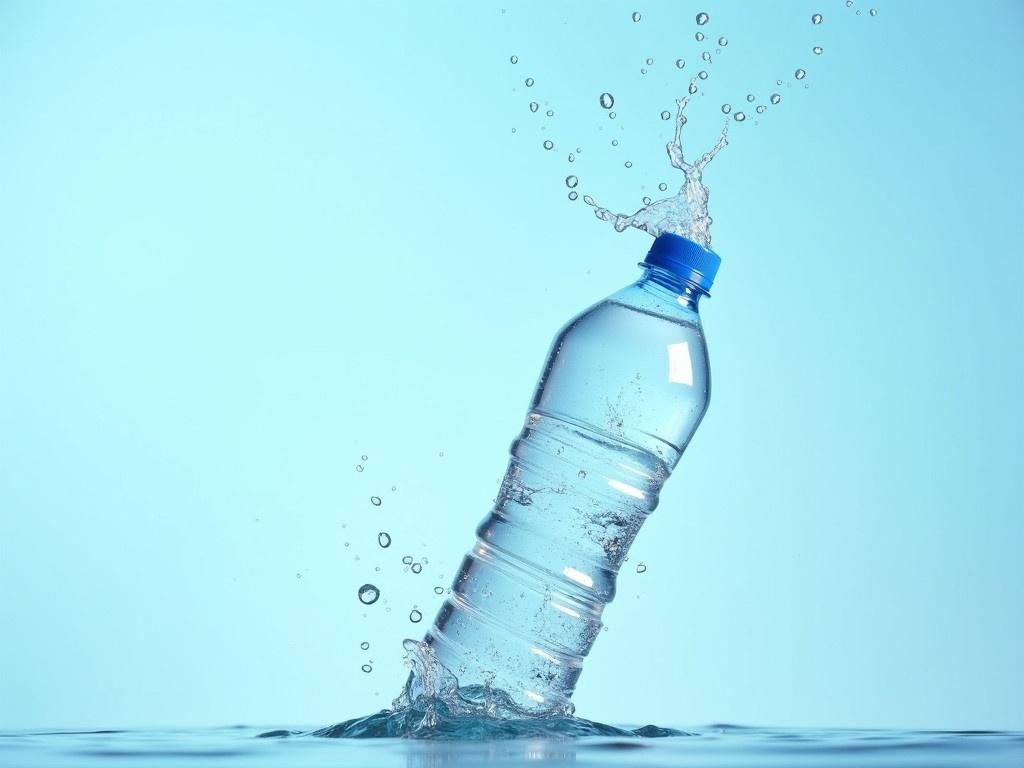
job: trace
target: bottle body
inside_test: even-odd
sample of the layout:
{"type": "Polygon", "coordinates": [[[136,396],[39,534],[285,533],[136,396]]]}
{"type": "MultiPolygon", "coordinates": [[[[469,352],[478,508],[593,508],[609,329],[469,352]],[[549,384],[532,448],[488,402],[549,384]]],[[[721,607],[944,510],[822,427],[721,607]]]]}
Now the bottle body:
{"type": "Polygon", "coordinates": [[[493,510],[478,527],[476,543],[463,562],[452,589],[425,641],[463,685],[481,684],[503,689],[523,709],[536,712],[571,711],[570,699],[586,656],[600,631],[603,607],[614,598],[616,575],[638,530],[658,502],[659,493],[706,411],[710,390],[706,345],[696,305],[702,290],[660,269],[648,268],[643,278],[573,318],[556,336],[532,400],[522,432],[512,445],[508,468],[493,510]]]}

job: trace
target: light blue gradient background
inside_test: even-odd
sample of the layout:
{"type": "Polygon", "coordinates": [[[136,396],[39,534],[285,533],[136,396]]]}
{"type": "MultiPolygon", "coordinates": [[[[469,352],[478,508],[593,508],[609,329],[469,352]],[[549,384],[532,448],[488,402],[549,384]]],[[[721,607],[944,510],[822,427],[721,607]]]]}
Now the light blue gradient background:
{"type": "Polygon", "coordinates": [[[719,105],[753,91],[763,99],[799,65],[811,72],[756,124],[732,125],[731,145],[708,170],[715,247],[725,259],[713,297],[702,307],[715,376],[711,410],[637,543],[576,696],[580,715],[615,722],[1024,728],[1024,371],[1023,144],[1024,7],[1019,2],[945,3],[878,0],[879,17],[856,16],[841,3],[298,3],[0,2],[0,727],[328,723],[385,706],[402,682],[400,638],[423,633],[406,618],[413,603],[433,617],[435,584],[449,580],[494,494],[551,336],[570,315],[635,278],[650,237],[614,231],[565,195],[570,168],[600,201],[625,210],[671,177],[663,157],[670,126],[657,118],[696,70],[695,11],[712,13],[709,35],[730,37],[690,115],[687,148],[703,152],[722,123],[719,105]],[[386,600],[363,612],[354,594],[364,580],[380,584],[386,600]],[[401,555],[429,556],[424,574],[402,573],[401,555]],[[617,94],[615,122],[596,105],[602,90],[617,94]],[[557,111],[551,121],[526,110],[531,97],[557,111]],[[374,545],[378,529],[395,536],[387,552],[374,545]]]}

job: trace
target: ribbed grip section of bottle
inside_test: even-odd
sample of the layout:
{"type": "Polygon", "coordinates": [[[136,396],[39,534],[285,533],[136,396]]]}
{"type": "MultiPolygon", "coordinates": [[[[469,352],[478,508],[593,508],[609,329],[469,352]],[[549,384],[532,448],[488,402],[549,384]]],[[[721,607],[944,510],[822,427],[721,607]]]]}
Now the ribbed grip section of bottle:
{"type": "Polygon", "coordinates": [[[602,608],[614,597],[616,573],[643,522],[657,504],[658,494],[670,471],[666,463],[651,453],[592,426],[534,410],[512,448],[510,464],[493,510],[478,527],[476,546],[466,555],[453,589],[426,638],[444,665],[457,675],[461,685],[483,684],[504,689],[520,707],[532,711],[571,711],[570,701],[585,658],[601,629],[602,608]]]}

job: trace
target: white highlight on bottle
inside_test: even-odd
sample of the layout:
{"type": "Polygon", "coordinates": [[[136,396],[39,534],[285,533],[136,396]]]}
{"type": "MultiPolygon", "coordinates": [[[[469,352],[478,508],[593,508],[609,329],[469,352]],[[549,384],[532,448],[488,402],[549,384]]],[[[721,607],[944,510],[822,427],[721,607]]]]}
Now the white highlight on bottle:
{"type": "Polygon", "coordinates": [[[688,342],[668,344],[669,383],[678,383],[693,386],[693,369],[688,342]]]}
{"type": "Polygon", "coordinates": [[[589,588],[593,587],[593,578],[590,576],[572,567],[566,567],[562,570],[564,575],[575,582],[589,588]]]}
{"type": "Polygon", "coordinates": [[[609,479],[607,484],[611,487],[625,494],[637,499],[644,499],[645,495],[643,491],[633,486],[627,484],[615,479],[609,479]]]}

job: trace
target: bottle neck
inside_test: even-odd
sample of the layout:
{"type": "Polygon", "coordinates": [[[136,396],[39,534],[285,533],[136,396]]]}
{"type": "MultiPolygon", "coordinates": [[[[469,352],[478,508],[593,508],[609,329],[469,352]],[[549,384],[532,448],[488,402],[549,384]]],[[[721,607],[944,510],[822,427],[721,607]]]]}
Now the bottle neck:
{"type": "Polygon", "coordinates": [[[640,263],[645,272],[638,282],[638,286],[662,295],[671,294],[671,298],[679,305],[695,312],[698,312],[698,303],[701,297],[708,294],[695,281],[688,280],[660,267],[640,263]]]}

